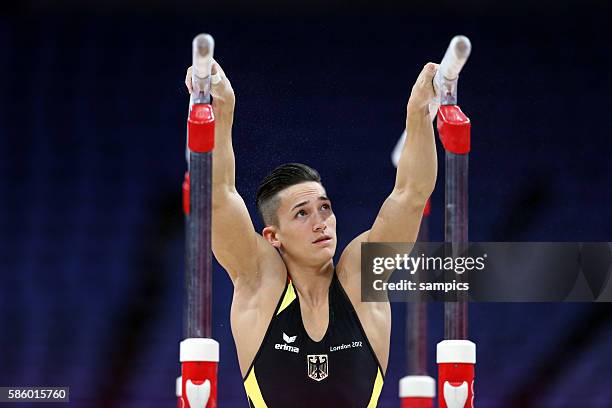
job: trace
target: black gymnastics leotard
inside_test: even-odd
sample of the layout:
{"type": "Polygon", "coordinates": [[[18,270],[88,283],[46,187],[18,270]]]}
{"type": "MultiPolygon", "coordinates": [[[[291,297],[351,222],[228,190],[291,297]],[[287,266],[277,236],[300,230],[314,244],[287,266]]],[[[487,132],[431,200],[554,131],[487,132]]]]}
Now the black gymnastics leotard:
{"type": "Polygon", "coordinates": [[[346,407],[367,408],[376,407],[384,379],[380,366],[353,307],[334,272],[329,291],[329,325],[323,338],[318,342],[313,341],[306,332],[302,320],[297,292],[289,279],[277,306],[261,345],[244,379],[244,385],[251,408],[328,407],[341,408],[346,407]]]}

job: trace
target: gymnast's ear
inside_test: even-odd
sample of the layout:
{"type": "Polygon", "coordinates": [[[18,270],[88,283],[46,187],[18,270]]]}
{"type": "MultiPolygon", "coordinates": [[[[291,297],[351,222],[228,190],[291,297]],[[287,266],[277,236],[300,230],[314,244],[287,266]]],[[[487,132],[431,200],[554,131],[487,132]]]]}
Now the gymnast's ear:
{"type": "Polygon", "coordinates": [[[262,231],[262,235],[272,246],[276,248],[280,248],[281,244],[278,238],[278,235],[276,227],[272,226],[266,226],[262,231]]]}

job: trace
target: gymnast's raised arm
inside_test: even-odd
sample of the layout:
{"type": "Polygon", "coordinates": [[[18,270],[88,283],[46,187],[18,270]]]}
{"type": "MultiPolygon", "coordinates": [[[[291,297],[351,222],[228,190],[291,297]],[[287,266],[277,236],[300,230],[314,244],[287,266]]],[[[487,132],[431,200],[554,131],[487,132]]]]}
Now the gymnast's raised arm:
{"type": "Polygon", "coordinates": [[[424,66],[413,87],[407,106],[406,129],[410,136],[406,141],[398,163],[395,184],[392,192],[383,205],[373,225],[368,237],[368,242],[415,242],[417,237],[424,207],[435,186],[437,171],[437,161],[435,141],[433,128],[429,113],[429,102],[434,98],[434,91],[432,81],[437,69],[437,64],[429,63],[424,66]]]}
{"type": "Polygon", "coordinates": [[[414,85],[407,106],[406,129],[409,136],[404,145],[398,164],[394,188],[383,204],[371,229],[361,234],[348,245],[339,262],[344,266],[343,270],[355,276],[347,282],[348,290],[356,296],[360,295],[360,243],[365,242],[416,242],[424,207],[435,186],[437,171],[437,158],[433,127],[429,114],[429,104],[434,96],[432,81],[437,69],[437,64],[428,63],[423,68],[414,85]]]}
{"type": "MultiPolygon", "coordinates": [[[[256,275],[258,267],[258,242],[261,238],[255,230],[247,208],[243,199],[238,193],[235,186],[235,159],[232,144],[232,130],[235,102],[235,95],[229,80],[216,60],[211,67],[213,76],[220,75],[221,80],[213,84],[211,88],[213,110],[215,117],[215,146],[213,152],[212,222],[212,247],[215,258],[228,273],[235,285],[238,278],[256,275]]],[[[185,83],[190,93],[192,92],[191,71],[191,66],[187,72],[185,83]]]]}

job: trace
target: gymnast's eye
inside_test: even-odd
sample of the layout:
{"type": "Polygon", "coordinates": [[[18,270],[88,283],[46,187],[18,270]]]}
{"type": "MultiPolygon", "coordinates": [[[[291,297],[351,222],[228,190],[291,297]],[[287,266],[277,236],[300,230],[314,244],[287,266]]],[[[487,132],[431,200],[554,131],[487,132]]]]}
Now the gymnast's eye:
{"type": "Polygon", "coordinates": [[[331,206],[330,205],[326,203],[327,204],[323,204],[321,207],[321,209],[326,210],[331,210],[331,206]]]}
{"type": "Polygon", "coordinates": [[[300,217],[305,216],[307,214],[305,210],[301,209],[303,210],[301,210],[297,212],[295,217],[297,218],[300,217]]]}

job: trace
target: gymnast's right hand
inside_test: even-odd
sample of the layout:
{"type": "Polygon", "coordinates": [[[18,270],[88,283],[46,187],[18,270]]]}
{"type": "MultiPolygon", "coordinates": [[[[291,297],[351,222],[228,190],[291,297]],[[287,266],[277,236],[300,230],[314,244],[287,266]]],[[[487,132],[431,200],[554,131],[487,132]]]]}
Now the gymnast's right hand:
{"type": "MultiPolygon", "coordinates": [[[[217,81],[211,81],[211,93],[213,100],[212,106],[217,121],[227,119],[232,120],[235,104],[235,95],[230,82],[220,65],[214,59],[211,70],[213,78],[218,75],[220,79],[217,83],[212,83],[217,81]]],[[[190,94],[193,92],[192,84],[192,67],[189,67],[186,74],[185,83],[190,94]]]]}

